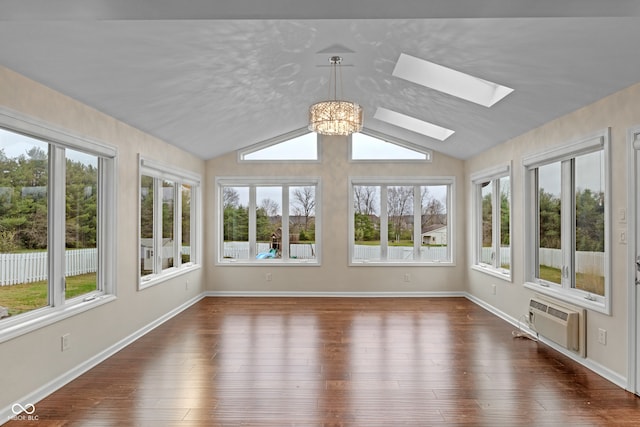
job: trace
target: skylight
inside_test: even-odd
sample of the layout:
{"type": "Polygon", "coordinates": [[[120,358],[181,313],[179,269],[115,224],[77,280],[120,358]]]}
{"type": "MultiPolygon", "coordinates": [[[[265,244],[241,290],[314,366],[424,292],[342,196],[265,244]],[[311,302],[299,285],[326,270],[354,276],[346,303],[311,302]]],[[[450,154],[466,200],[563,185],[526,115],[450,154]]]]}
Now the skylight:
{"type": "Polygon", "coordinates": [[[443,141],[452,135],[454,131],[429,122],[424,121],[410,116],[380,107],[378,107],[374,116],[374,118],[391,124],[397,126],[443,141]]]}
{"type": "Polygon", "coordinates": [[[258,144],[241,153],[239,158],[244,161],[279,161],[294,160],[313,161],[318,160],[318,151],[317,134],[311,132],[286,140],[278,142],[269,142],[258,144]]]}
{"type": "Polygon", "coordinates": [[[353,133],[351,139],[351,160],[407,160],[430,161],[431,157],[430,151],[425,149],[415,149],[404,146],[397,143],[387,141],[368,135],[361,133],[353,133]]]}
{"type": "Polygon", "coordinates": [[[418,58],[402,53],[397,62],[392,75],[433,89],[463,99],[485,106],[490,107],[511,93],[513,89],[476,77],[418,58]]]}

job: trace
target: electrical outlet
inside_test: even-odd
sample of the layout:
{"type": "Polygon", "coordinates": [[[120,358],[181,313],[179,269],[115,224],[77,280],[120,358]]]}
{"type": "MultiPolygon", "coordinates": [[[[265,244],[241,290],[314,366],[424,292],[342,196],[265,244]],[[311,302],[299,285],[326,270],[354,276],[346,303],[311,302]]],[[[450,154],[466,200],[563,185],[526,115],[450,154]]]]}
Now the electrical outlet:
{"type": "Polygon", "coordinates": [[[598,342],[603,345],[606,345],[607,333],[607,331],[601,328],[599,328],[598,331],[598,342]]]}
{"type": "Polygon", "coordinates": [[[492,295],[496,295],[497,287],[497,285],[496,284],[492,284],[492,295]]]}
{"type": "Polygon", "coordinates": [[[67,333],[61,336],[61,351],[63,351],[63,352],[69,349],[70,347],[70,333],[67,333]]]}
{"type": "Polygon", "coordinates": [[[265,279],[267,282],[271,282],[272,280],[272,273],[266,273],[265,275],[265,279]]]}
{"type": "Polygon", "coordinates": [[[185,290],[188,290],[189,288],[189,283],[188,278],[185,282],[185,290]]]}
{"type": "Polygon", "coordinates": [[[625,244],[627,243],[627,239],[626,230],[622,229],[620,229],[618,234],[619,236],[618,240],[620,244],[625,244]]]}
{"type": "Polygon", "coordinates": [[[403,281],[407,283],[411,281],[411,277],[409,273],[405,273],[407,274],[404,274],[403,281]]]}

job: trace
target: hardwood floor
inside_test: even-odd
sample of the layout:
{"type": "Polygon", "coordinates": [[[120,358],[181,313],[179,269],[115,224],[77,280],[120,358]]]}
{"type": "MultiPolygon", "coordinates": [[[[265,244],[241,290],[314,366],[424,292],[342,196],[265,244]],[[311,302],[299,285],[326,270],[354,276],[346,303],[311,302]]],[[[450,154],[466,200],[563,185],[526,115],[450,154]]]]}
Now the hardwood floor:
{"type": "Polygon", "coordinates": [[[640,425],[640,399],[614,385],[544,345],[525,339],[513,339],[512,326],[463,298],[343,299],[315,298],[206,298],[35,405],[39,421],[10,421],[7,426],[319,426],[599,426],[640,425]]]}

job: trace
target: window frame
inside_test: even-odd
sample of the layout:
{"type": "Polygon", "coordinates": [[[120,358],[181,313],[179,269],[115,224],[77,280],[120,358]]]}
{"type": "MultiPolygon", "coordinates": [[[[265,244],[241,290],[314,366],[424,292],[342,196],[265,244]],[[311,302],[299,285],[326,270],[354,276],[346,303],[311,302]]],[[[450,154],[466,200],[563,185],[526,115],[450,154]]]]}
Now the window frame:
{"type": "Polygon", "coordinates": [[[508,178],[510,187],[513,188],[513,182],[511,163],[500,165],[471,174],[473,212],[472,225],[472,236],[473,251],[471,268],[512,283],[513,255],[513,234],[512,230],[513,218],[513,196],[509,200],[509,232],[510,242],[509,249],[511,262],[508,270],[498,266],[500,255],[494,258],[493,264],[488,264],[481,261],[483,223],[482,196],[482,184],[490,181],[492,188],[492,214],[493,252],[499,254],[501,250],[500,242],[501,218],[500,187],[499,183],[502,178],[508,178]]]}
{"type": "Polygon", "coordinates": [[[138,200],[137,204],[138,220],[138,248],[142,248],[141,231],[142,227],[141,214],[141,183],[143,175],[153,179],[154,192],[153,207],[153,254],[162,253],[162,237],[158,239],[156,236],[162,236],[162,209],[163,198],[157,196],[162,194],[162,182],[166,180],[173,183],[174,206],[173,211],[173,246],[172,251],[174,262],[172,267],[162,269],[162,256],[154,255],[152,262],[152,273],[144,276],[141,273],[140,258],[136,261],[138,265],[138,290],[143,290],[201,267],[201,180],[200,175],[138,154],[138,200]],[[183,264],[181,259],[182,227],[182,184],[188,184],[191,188],[190,237],[191,246],[190,251],[190,261],[183,264]]]}
{"type": "Polygon", "coordinates": [[[40,140],[49,145],[48,166],[49,177],[48,188],[48,287],[49,305],[1,320],[0,343],[30,332],[112,301],[116,299],[116,285],[117,258],[116,247],[117,225],[117,166],[118,154],[117,147],[105,143],[73,132],[4,107],[0,107],[0,127],[6,130],[40,140]],[[98,227],[97,231],[98,267],[96,274],[96,290],[69,299],[65,298],[65,212],[66,149],[70,149],[98,157],[98,227]]]}
{"type": "MultiPolygon", "coordinates": [[[[322,206],[322,185],[320,177],[223,177],[215,177],[216,207],[215,214],[217,235],[215,264],[221,266],[321,266],[322,256],[322,222],[321,218],[322,206]],[[255,217],[257,208],[255,187],[281,186],[283,190],[282,213],[282,243],[283,253],[282,258],[274,259],[257,259],[249,257],[248,259],[227,259],[223,258],[224,250],[224,237],[223,187],[229,186],[248,187],[250,200],[248,210],[249,218],[255,217]],[[315,259],[299,259],[289,258],[289,212],[288,191],[284,191],[285,188],[294,187],[303,187],[306,186],[315,186],[315,259]]],[[[256,238],[256,230],[249,226],[249,247],[251,248],[256,238]]]]}
{"type": "Polygon", "coordinates": [[[322,159],[322,156],[320,140],[320,135],[316,133],[316,147],[317,159],[263,159],[257,160],[251,159],[247,159],[244,157],[259,151],[311,133],[308,128],[304,127],[257,143],[243,149],[237,151],[237,163],[250,163],[254,164],[259,163],[289,163],[293,162],[300,163],[321,163],[322,159]]]}
{"type": "MultiPolygon", "coordinates": [[[[591,133],[583,138],[556,148],[525,156],[522,160],[524,179],[524,202],[525,224],[536,224],[525,231],[524,259],[525,277],[525,288],[589,309],[611,316],[611,197],[610,128],[591,133]],[[602,151],[604,158],[604,202],[604,295],[602,296],[587,292],[580,289],[570,287],[570,283],[560,284],[552,283],[536,277],[538,261],[538,195],[536,172],[538,168],[552,163],[570,161],[579,156],[602,151]]],[[[575,252],[575,230],[575,209],[572,204],[572,209],[564,209],[561,217],[562,227],[562,259],[573,259],[575,252]]],[[[568,200],[575,197],[573,179],[564,181],[561,185],[562,198],[568,200]]],[[[575,276],[575,263],[571,262],[568,267],[570,278],[575,276]]],[[[567,169],[563,166],[563,175],[567,169]]]]}
{"type": "MultiPolygon", "coordinates": [[[[456,176],[445,176],[403,177],[395,176],[393,177],[348,177],[349,211],[348,236],[349,248],[349,266],[456,266],[455,248],[456,231],[453,225],[455,222],[456,176]],[[387,259],[378,261],[362,260],[354,260],[355,228],[354,185],[379,186],[387,188],[391,186],[447,186],[447,247],[448,261],[427,261],[415,260],[408,261],[387,259]]],[[[417,203],[414,196],[414,224],[421,224],[422,209],[417,209],[417,203]]],[[[384,205],[381,200],[381,227],[385,229],[388,225],[387,210],[383,209],[384,205]]],[[[414,257],[421,244],[417,243],[415,227],[414,225],[414,257]]],[[[384,249],[388,245],[381,240],[381,245],[384,249]]],[[[381,237],[387,234],[380,231],[381,237]]],[[[381,189],[381,195],[387,192],[381,189]]],[[[381,256],[385,257],[383,248],[381,256]]],[[[388,241],[388,237],[384,238],[388,241]]]]}
{"type": "Polygon", "coordinates": [[[423,164],[428,163],[432,163],[433,157],[433,152],[429,149],[391,136],[386,134],[368,129],[363,129],[360,133],[369,137],[394,145],[423,154],[427,157],[424,159],[354,159],[353,156],[353,141],[352,143],[353,134],[348,136],[348,158],[350,162],[359,163],[419,163],[423,164]]]}

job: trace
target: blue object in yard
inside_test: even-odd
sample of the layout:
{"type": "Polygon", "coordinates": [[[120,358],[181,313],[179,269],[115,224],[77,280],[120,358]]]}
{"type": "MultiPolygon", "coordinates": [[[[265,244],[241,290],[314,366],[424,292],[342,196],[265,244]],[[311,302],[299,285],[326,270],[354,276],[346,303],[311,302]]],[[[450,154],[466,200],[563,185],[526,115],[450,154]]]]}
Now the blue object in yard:
{"type": "Polygon", "coordinates": [[[264,252],[257,254],[256,259],[262,259],[275,258],[276,251],[274,250],[276,249],[272,249],[268,252],[264,252]]]}

